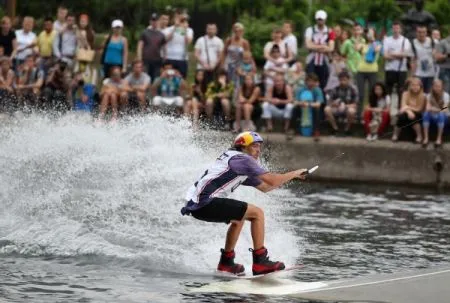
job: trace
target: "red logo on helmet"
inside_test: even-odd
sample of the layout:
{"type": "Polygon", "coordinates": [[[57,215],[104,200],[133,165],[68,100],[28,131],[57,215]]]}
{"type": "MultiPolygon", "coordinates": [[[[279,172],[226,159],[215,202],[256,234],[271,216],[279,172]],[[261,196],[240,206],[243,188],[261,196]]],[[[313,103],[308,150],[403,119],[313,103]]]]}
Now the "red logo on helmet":
{"type": "Polygon", "coordinates": [[[235,141],[235,145],[237,146],[241,146],[245,145],[246,141],[245,143],[245,138],[242,136],[238,138],[235,141]]]}

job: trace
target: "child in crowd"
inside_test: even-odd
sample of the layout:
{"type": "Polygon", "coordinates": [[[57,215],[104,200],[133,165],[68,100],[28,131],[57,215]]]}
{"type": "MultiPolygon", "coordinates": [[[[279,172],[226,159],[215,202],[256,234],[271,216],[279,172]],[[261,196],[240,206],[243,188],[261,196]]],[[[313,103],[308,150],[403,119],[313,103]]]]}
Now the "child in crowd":
{"type": "Polygon", "coordinates": [[[339,78],[338,76],[341,72],[346,70],[346,66],[344,58],[338,52],[334,52],[332,56],[332,61],[329,67],[330,68],[330,72],[327,84],[323,91],[327,92],[330,91],[334,89],[338,86],[339,86],[339,78]]]}
{"type": "Polygon", "coordinates": [[[374,85],[371,92],[369,99],[369,104],[366,109],[364,113],[364,125],[366,132],[368,141],[373,141],[378,139],[378,135],[381,135],[388,125],[389,124],[390,116],[389,110],[391,101],[390,100],[390,96],[388,95],[384,84],[379,82],[374,85]]]}
{"type": "Polygon", "coordinates": [[[304,87],[305,83],[305,78],[306,74],[304,70],[303,65],[300,61],[296,61],[288,70],[286,74],[286,81],[293,89],[294,93],[296,92],[303,87],[304,87]]]}
{"type": "Polygon", "coordinates": [[[257,70],[256,67],[252,54],[250,51],[245,51],[243,54],[243,58],[241,63],[237,71],[240,76],[240,83],[243,83],[244,81],[245,76],[251,73],[251,74],[255,74],[257,70]]]}
{"type": "Polygon", "coordinates": [[[273,60],[267,60],[264,66],[264,74],[266,77],[266,88],[273,86],[274,80],[274,78],[278,73],[285,74],[289,68],[284,58],[282,58],[279,46],[278,45],[274,45],[271,50],[270,55],[271,56],[273,60]]]}

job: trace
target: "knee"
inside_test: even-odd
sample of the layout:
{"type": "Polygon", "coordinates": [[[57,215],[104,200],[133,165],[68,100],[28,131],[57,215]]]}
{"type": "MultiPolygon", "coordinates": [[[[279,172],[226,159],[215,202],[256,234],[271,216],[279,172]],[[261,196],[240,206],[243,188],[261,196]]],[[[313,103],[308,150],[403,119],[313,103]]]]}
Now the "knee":
{"type": "Polygon", "coordinates": [[[349,107],[347,112],[349,116],[354,116],[356,113],[356,108],[352,107],[349,107]]]}
{"type": "Polygon", "coordinates": [[[246,214],[246,219],[251,221],[254,220],[264,220],[264,213],[262,209],[252,204],[248,204],[248,206],[246,214]]]}
{"type": "Polygon", "coordinates": [[[324,109],[324,112],[327,114],[331,114],[332,112],[331,107],[327,105],[324,109]]]}
{"type": "Polygon", "coordinates": [[[269,102],[264,102],[262,106],[263,110],[268,110],[270,105],[269,102]]]}

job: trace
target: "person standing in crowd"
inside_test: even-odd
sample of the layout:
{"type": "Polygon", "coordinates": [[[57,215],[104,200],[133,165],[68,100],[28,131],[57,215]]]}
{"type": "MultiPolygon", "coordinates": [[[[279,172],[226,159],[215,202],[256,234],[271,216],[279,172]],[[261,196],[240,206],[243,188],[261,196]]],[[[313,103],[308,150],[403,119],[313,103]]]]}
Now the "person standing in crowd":
{"type": "Polygon", "coordinates": [[[314,74],[308,74],[306,77],[306,85],[298,90],[295,95],[294,110],[293,108],[292,122],[295,130],[301,129],[300,130],[303,136],[314,136],[315,141],[319,141],[320,131],[319,133],[320,117],[320,110],[325,100],[322,91],[319,87],[319,78],[314,74]]]}
{"type": "Polygon", "coordinates": [[[338,126],[336,122],[336,117],[341,117],[347,119],[347,123],[345,127],[345,131],[346,135],[351,135],[351,127],[355,120],[357,108],[358,99],[358,95],[357,91],[350,83],[350,75],[347,71],[343,71],[338,75],[339,81],[339,85],[329,93],[328,103],[324,110],[326,116],[329,122],[332,127],[332,135],[336,135],[339,130],[338,126]]]}
{"type": "Polygon", "coordinates": [[[112,34],[109,35],[104,43],[102,57],[101,61],[103,65],[103,73],[105,78],[109,78],[112,67],[120,67],[122,74],[125,74],[127,70],[128,56],[128,41],[126,37],[122,34],[124,25],[122,20],[116,19],[111,23],[112,30],[112,34]]]}
{"type": "Polygon", "coordinates": [[[206,29],[206,35],[198,38],[195,44],[195,56],[197,60],[197,70],[203,70],[204,72],[205,81],[209,83],[214,80],[215,74],[220,63],[220,58],[224,48],[223,40],[216,36],[217,32],[217,25],[213,23],[208,23],[206,29]]]}
{"type": "Polygon", "coordinates": [[[10,59],[13,59],[17,50],[17,41],[15,32],[12,28],[11,21],[10,17],[6,16],[4,16],[1,20],[0,43],[0,47],[3,47],[4,52],[4,56],[10,57],[10,59]]]}
{"type": "Polygon", "coordinates": [[[356,75],[361,58],[361,51],[366,42],[363,36],[362,37],[363,31],[361,24],[356,23],[353,27],[353,32],[351,38],[346,40],[342,45],[340,51],[342,55],[346,58],[347,67],[348,71],[352,73],[352,75],[356,75]]]}
{"type": "Polygon", "coordinates": [[[87,14],[81,14],[79,17],[79,24],[77,30],[78,44],[78,48],[93,50],[95,49],[95,31],[94,31],[90,22],[89,17],[87,14]]]}
{"type": "Polygon", "coordinates": [[[427,36],[427,27],[423,25],[418,25],[416,28],[416,38],[412,41],[411,45],[413,54],[411,65],[412,73],[421,80],[423,85],[424,91],[427,95],[430,92],[436,72],[434,56],[435,50],[435,44],[432,38],[427,36]]]}
{"type": "Polygon", "coordinates": [[[309,52],[309,53],[306,59],[307,69],[306,67],[307,73],[315,73],[319,78],[321,88],[324,89],[327,83],[329,75],[329,63],[328,56],[335,50],[335,39],[334,34],[326,25],[327,13],[322,10],[318,10],[315,15],[316,25],[307,28],[305,34],[305,45],[309,52]]]}
{"type": "Polygon", "coordinates": [[[56,32],[59,33],[63,31],[65,29],[67,16],[68,14],[68,10],[65,6],[61,5],[60,5],[57,10],[57,20],[54,22],[53,27],[56,32]]]}
{"type": "Polygon", "coordinates": [[[162,71],[160,77],[154,81],[152,88],[153,104],[155,110],[159,110],[162,106],[167,107],[175,107],[178,114],[182,114],[184,102],[183,95],[186,91],[186,83],[181,74],[178,70],[176,70],[170,62],[166,61],[163,65],[162,71]]]}
{"type": "Polygon", "coordinates": [[[159,18],[158,22],[159,28],[160,31],[164,32],[165,29],[168,28],[169,24],[169,15],[165,14],[162,14],[159,18]]]}
{"type": "Polygon", "coordinates": [[[334,51],[332,55],[332,59],[329,65],[329,76],[326,87],[323,89],[325,93],[327,93],[339,86],[339,74],[344,71],[348,71],[347,70],[346,64],[342,56],[338,51],[334,51]]]}
{"type": "Polygon", "coordinates": [[[158,24],[158,16],[156,13],[152,13],[150,20],[150,26],[142,33],[138,43],[137,50],[137,56],[138,60],[142,60],[144,62],[147,72],[151,79],[152,82],[159,77],[159,76],[163,61],[163,57],[165,50],[164,46],[166,42],[166,39],[164,35],[160,30],[158,24]]]}
{"type": "Polygon", "coordinates": [[[99,113],[97,123],[101,124],[104,120],[107,111],[109,106],[111,106],[112,114],[110,122],[114,125],[117,121],[119,112],[119,106],[127,96],[126,91],[126,86],[121,74],[121,68],[118,66],[113,66],[110,71],[111,77],[107,78],[103,81],[103,85],[100,94],[101,100],[99,113]]]}
{"type": "Polygon", "coordinates": [[[435,147],[437,148],[441,147],[442,143],[442,137],[444,132],[445,126],[449,123],[450,112],[448,108],[450,101],[450,97],[448,93],[444,91],[443,86],[443,82],[438,79],[434,80],[431,92],[427,97],[427,103],[423,117],[422,126],[423,124],[423,132],[424,138],[422,144],[425,149],[429,142],[429,128],[431,124],[435,124],[437,127],[437,135],[435,143],[435,147]]]}
{"type": "Polygon", "coordinates": [[[22,29],[15,32],[16,37],[18,46],[15,58],[15,70],[24,63],[26,57],[35,53],[36,51],[35,47],[36,43],[36,33],[32,32],[34,25],[34,17],[27,16],[23,18],[22,29]]]}
{"type": "Polygon", "coordinates": [[[389,124],[390,118],[390,96],[388,95],[384,83],[378,82],[372,87],[371,92],[369,96],[369,104],[366,108],[364,115],[364,126],[367,137],[365,138],[369,141],[373,141],[378,139],[378,136],[382,134],[389,124]]]}
{"type": "Polygon", "coordinates": [[[53,42],[55,38],[57,33],[53,29],[53,19],[50,17],[44,20],[44,24],[43,31],[38,35],[37,42],[40,58],[40,70],[41,68],[46,76],[53,62],[53,42]]]}
{"type": "Polygon", "coordinates": [[[435,41],[433,42],[437,45],[440,41],[441,39],[441,33],[439,29],[433,29],[432,31],[431,38],[435,41]]]}
{"type": "Polygon", "coordinates": [[[383,43],[383,48],[385,63],[385,81],[388,94],[391,95],[393,91],[394,86],[396,86],[398,96],[398,100],[400,100],[407,76],[408,67],[407,64],[407,58],[410,57],[411,51],[411,44],[409,40],[401,34],[402,30],[401,26],[399,22],[394,22],[392,26],[392,31],[393,35],[385,37],[383,43]]]}
{"type": "Polygon", "coordinates": [[[292,65],[296,60],[298,52],[298,42],[296,37],[293,33],[294,29],[294,25],[292,21],[289,20],[284,22],[283,27],[283,33],[284,39],[283,37],[283,42],[287,47],[291,56],[292,56],[292,60],[288,63],[292,65]]]}
{"type": "Polygon", "coordinates": [[[422,143],[422,132],[420,122],[419,120],[422,119],[423,112],[426,105],[426,97],[423,91],[422,81],[418,78],[415,77],[410,80],[410,82],[408,86],[408,90],[402,94],[400,111],[397,116],[397,122],[394,128],[392,139],[393,142],[397,142],[402,128],[413,123],[412,128],[414,129],[416,136],[415,143],[417,144],[422,143]]]}
{"type": "Polygon", "coordinates": [[[343,43],[348,39],[348,34],[346,37],[342,37],[344,36],[343,34],[347,31],[343,31],[342,27],[339,25],[335,25],[333,28],[333,32],[335,39],[335,49],[339,54],[343,43]]]}
{"type": "Polygon", "coordinates": [[[9,57],[4,56],[0,58],[0,114],[5,113],[12,112],[16,104],[12,104],[12,100],[14,100],[12,97],[14,93],[13,85],[15,77],[15,72],[11,69],[11,65],[9,57]]]}
{"type": "Polygon", "coordinates": [[[188,47],[192,42],[194,35],[193,29],[189,27],[189,17],[186,13],[177,12],[174,17],[174,25],[163,30],[167,42],[165,46],[166,61],[172,64],[173,68],[179,71],[184,78],[186,78],[188,71],[188,47]]]}
{"type": "Polygon", "coordinates": [[[123,105],[128,107],[128,101],[134,105],[138,104],[141,112],[144,113],[147,111],[147,94],[150,87],[151,82],[151,78],[148,74],[144,72],[143,63],[141,60],[137,60],[132,63],[132,71],[125,79],[125,84],[128,88],[128,96],[126,104],[123,105]]]}
{"type": "Polygon", "coordinates": [[[289,85],[285,83],[284,76],[283,74],[277,74],[274,79],[274,85],[268,88],[267,95],[267,101],[263,103],[263,111],[262,118],[266,120],[267,131],[270,132],[273,130],[273,118],[284,119],[284,129],[287,139],[292,139],[293,135],[289,132],[290,122],[292,117],[293,103],[294,98],[292,89],[289,85]]]}
{"type": "Polygon", "coordinates": [[[233,32],[231,37],[226,40],[223,53],[221,59],[221,65],[227,73],[227,79],[232,83],[236,93],[232,97],[234,102],[237,98],[240,87],[240,82],[241,78],[238,72],[239,67],[241,67],[243,59],[243,54],[247,51],[251,51],[249,42],[243,37],[244,33],[244,26],[240,23],[235,23],[233,26],[233,32]]]}
{"type": "Polygon", "coordinates": [[[69,70],[73,69],[75,64],[77,47],[78,41],[77,36],[75,15],[71,13],[67,15],[66,24],[63,30],[56,35],[53,41],[53,53],[56,60],[61,60],[65,61],[68,65],[69,70]]]}
{"type": "Polygon", "coordinates": [[[268,61],[272,61],[273,63],[280,64],[287,63],[291,62],[294,58],[290,52],[288,45],[283,41],[283,33],[281,29],[277,28],[272,31],[272,41],[266,43],[264,47],[264,58],[268,61]],[[278,46],[279,51],[281,56],[280,57],[276,59],[271,56],[271,54],[272,50],[275,45],[278,46]]]}
{"type": "Polygon", "coordinates": [[[380,54],[382,50],[382,44],[378,41],[376,41],[375,35],[375,31],[373,28],[369,28],[367,32],[367,43],[364,44],[361,49],[361,58],[358,65],[356,77],[356,80],[359,96],[358,116],[360,115],[365,99],[366,95],[365,90],[365,85],[367,81],[369,90],[373,89],[377,80],[377,76],[379,69],[378,61],[380,54]]]}
{"type": "Polygon", "coordinates": [[[231,81],[230,82],[227,76],[227,72],[223,71],[223,70],[216,74],[216,79],[211,83],[208,86],[206,94],[206,110],[207,116],[211,121],[214,117],[214,112],[215,108],[220,107],[222,110],[222,116],[219,118],[223,118],[225,122],[225,130],[229,130],[230,126],[231,118],[231,104],[230,100],[233,95],[233,93],[236,89],[231,81]]]}
{"type": "Polygon", "coordinates": [[[445,91],[450,93],[450,34],[446,38],[441,40],[437,46],[435,56],[435,58],[438,64],[439,70],[439,79],[443,81],[445,91]]]}
{"type": "Polygon", "coordinates": [[[244,77],[244,80],[240,90],[238,103],[236,103],[235,122],[234,132],[238,133],[241,129],[241,123],[242,115],[244,118],[244,123],[242,129],[244,131],[254,131],[256,128],[252,120],[252,116],[254,105],[260,95],[260,89],[255,83],[252,75],[250,73],[244,77]]]}

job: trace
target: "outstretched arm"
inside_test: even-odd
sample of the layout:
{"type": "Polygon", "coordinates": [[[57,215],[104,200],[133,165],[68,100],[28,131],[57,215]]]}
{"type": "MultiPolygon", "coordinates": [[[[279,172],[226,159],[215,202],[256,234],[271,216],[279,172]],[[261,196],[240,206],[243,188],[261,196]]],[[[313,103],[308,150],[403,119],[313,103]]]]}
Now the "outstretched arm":
{"type": "Polygon", "coordinates": [[[296,178],[303,180],[306,178],[307,169],[301,169],[282,174],[272,173],[267,173],[257,177],[263,182],[259,185],[255,187],[262,192],[268,192],[279,187],[292,180],[296,178]]]}

